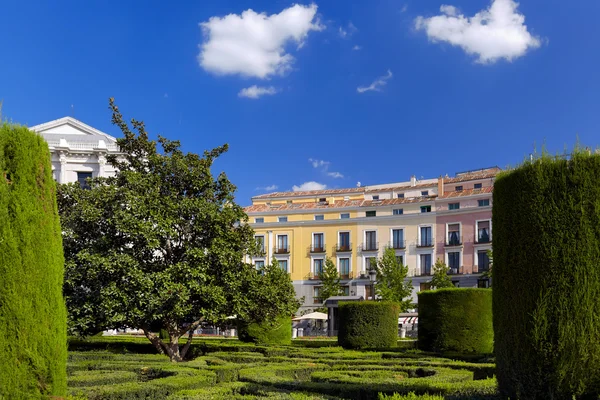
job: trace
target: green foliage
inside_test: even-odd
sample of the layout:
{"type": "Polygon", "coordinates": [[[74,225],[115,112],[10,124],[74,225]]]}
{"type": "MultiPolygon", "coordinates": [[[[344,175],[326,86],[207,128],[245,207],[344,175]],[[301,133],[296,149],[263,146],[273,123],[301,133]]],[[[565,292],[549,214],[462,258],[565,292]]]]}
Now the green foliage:
{"type": "Polygon", "coordinates": [[[438,258],[433,267],[433,271],[432,278],[430,282],[432,289],[453,288],[454,286],[448,274],[449,269],[445,263],[438,258]]]}
{"type": "Polygon", "coordinates": [[[398,335],[398,325],[399,305],[392,302],[356,301],[358,302],[339,302],[339,321],[338,342],[342,347],[350,349],[379,348],[384,348],[396,346],[398,335]]]}
{"type": "Polygon", "coordinates": [[[555,158],[545,155],[497,177],[493,197],[494,257],[493,305],[496,355],[499,389],[503,395],[525,399],[542,398],[596,398],[600,392],[600,264],[600,155],[576,150],[569,159],[555,158]]]}
{"type": "Polygon", "coordinates": [[[418,345],[421,350],[440,352],[476,353],[481,354],[492,353],[493,349],[494,335],[492,323],[492,292],[488,289],[466,288],[446,288],[430,291],[426,291],[418,293],[419,303],[419,316],[418,345]]]}
{"type": "Polygon", "coordinates": [[[92,179],[90,190],[83,190],[77,184],[63,185],[59,192],[59,207],[62,221],[66,268],[65,290],[71,331],[85,336],[109,328],[133,327],[142,329],[159,352],[167,353],[172,360],[180,361],[184,357],[191,339],[180,350],[179,339],[204,321],[218,322],[230,315],[244,316],[246,311],[243,287],[252,267],[242,262],[244,256],[254,251],[256,245],[244,211],[234,200],[235,187],[223,173],[213,178],[211,167],[215,159],[227,151],[227,145],[205,152],[203,156],[181,152],[180,143],[159,136],[160,152],[155,141],[149,140],[143,122],[132,120],[132,132],[111,98],[112,120],[125,136],[117,141],[123,155],[106,157],[118,171],[116,177],[92,179]],[[168,332],[170,340],[162,340],[155,332],[162,328],[168,332]]]}
{"type": "Polygon", "coordinates": [[[400,312],[405,312],[412,307],[412,303],[411,296],[413,288],[412,281],[406,279],[408,272],[408,267],[398,262],[394,249],[387,248],[382,256],[377,262],[375,266],[377,273],[377,280],[375,284],[375,291],[377,296],[384,301],[390,301],[396,303],[400,306],[400,312]]]}
{"type": "Polygon", "coordinates": [[[290,315],[284,315],[279,318],[271,321],[246,323],[241,321],[238,327],[238,336],[240,340],[247,342],[253,342],[261,344],[291,344],[292,334],[292,323],[290,315]]]}
{"type": "Polygon", "coordinates": [[[325,264],[323,270],[319,278],[321,282],[321,297],[323,302],[330,297],[343,295],[342,285],[340,284],[341,278],[338,272],[337,268],[330,257],[326,257],[325,264]]]}
{"type": "Polygon", "coordinates": [[[49,150],[43,138],[23,127],[0,122],[0,274],[2,281],[0,285],[0,398],[13,399],[27,399],[53,395],[58,396],[64,395],[66,391],[66,312],[62,292],[64,265],[61,236],[49,150]]]}

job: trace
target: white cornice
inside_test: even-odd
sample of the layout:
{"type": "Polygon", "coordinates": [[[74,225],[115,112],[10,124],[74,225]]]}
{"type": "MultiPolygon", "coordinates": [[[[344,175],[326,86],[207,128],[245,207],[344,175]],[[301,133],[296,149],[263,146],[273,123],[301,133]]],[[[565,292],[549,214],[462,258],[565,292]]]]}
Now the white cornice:
{"type": "Polygon", "coordinates": [[[33,126],[28,129],[37,132],[43,131],[54,128],[64,125],[70,125],[79,129],[89,134],[103,136],[112,142],[116,142],[116,138],[103,132],[84,123],[74,118],[66,116],[62,118],[51,121],[33,126]]]}

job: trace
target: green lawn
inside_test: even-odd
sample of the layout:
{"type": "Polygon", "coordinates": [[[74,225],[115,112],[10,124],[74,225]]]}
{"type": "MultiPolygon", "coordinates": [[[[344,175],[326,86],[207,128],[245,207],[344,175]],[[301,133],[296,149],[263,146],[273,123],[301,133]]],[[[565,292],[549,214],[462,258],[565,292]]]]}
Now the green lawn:
{"type": "Polygon", "coordinates": [[[341,349],[334,340],[299,340],[288,346],[267,347],[241,343],[237,340],[208,339],[196,340],[192,348],[193,360],[177,364],[171,362],[164,356],[157,355],[145,338],[104,337],[85,341],[71,340],[68,367],[69,394],[75,399],[177,399],[379,399],[399,400],[404,399],[496,399],[496,381],[493,377],[494,365],[489,363],[458,361],[426,354],[413,349],[413,342],[401,342],[398,348],[380,351],[354,351],[341,349]]]}

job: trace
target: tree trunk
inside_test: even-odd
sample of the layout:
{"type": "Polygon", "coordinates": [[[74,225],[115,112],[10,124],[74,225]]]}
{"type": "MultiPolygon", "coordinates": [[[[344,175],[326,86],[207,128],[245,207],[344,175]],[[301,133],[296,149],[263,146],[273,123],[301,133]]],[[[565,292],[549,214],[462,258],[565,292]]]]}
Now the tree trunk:
{"type": "Polygon", "coordinates": [[[159,354],[164,355],[165,353],[164,349],[164,344],[158,336],[152,332],[145,328],[143,328],[144,333],[148,340],[152,343],[159,353],[159,354]]]}

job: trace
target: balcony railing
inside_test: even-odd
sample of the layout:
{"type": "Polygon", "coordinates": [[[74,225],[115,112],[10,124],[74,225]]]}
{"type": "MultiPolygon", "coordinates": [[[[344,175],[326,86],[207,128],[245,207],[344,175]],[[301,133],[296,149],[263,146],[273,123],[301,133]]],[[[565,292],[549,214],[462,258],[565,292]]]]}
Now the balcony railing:
{"type": "Polygon", "coordinates": [[[478,237],[475,239],[475,243],[480,244],[485,244],[493,242],[489,236],[481,236],[483,237],[478,237]]]}
{"type": "Polygon", "coordinates": [[[325,244],[322,244],[318,245],[313,245],[308,248],[309,253],[325,253],[326,251],[326,249],[325,244]]]}
{"type": "Polygon", "coordinates": [[[448,271],[447,274],[450,275],[460,275],[464,273],[463,270],[464,267],[462,266],[458,266],[460,267],[448,267],[448,271]]]}
{"type": "Polygon", "coordinates": [[[352,250],[352,243],[337,243],[335,250],[337,252],[351,252],[352,250]]]}
{"type": "Polygon", "coordinates": [[[415,275],[416,276],[431,276],[433,271],[431,267],[427,268],[417,269],[415,275]]]}
{"type": "Polygon", "coordinates": [[[347,271],[344,273],[340,273],[340,278],[343,280],[353,279],[353,271],[347,271]]]}
{"type": "Polygon", "coordinates": [[[288,245],[284,245],[286,246],[278,246],[274,248],[274,253],[277,254],[289,254],[290,252],[290,246],[288,245]]]}
{"type": "Polygon", "coordinates": [[[403,240],[397,240],[395,241],[389,242],[387,247],[393,249],[405,249],[406,247],[405,241],[403,240]]]}
{"type": "Polygon", "coordinates": [[[489,265],[485,266],[477,266],[477,273],[489,272],[490,270],[490,269],[489,265]]]}
{"type": "Polygon", "coordinates": [[[309,281],[310,280],[320,280],[320,276],[321,274],[320,272],[314,273],[310,272],[307,277],[309,281]]]}
{"type": "Polygon", "coordinates": [[[379,248],[379,243],[377,242],[366,242],[361,245],[361,250],[364,251],[377,251],[379,248]]]}
{"type": "Polygon", "coordinates": [[[462,236],[451,236],[447,238],[445,244],[446,247],[461,246],[463,243],[462,236]]]}
{"type": "Polygon", "coordinates": [[[417,247],[420,248],[432,247],[434,246],[434,242],[433,238],[422,238],[419,240],[417,240],[417,247]]]}

